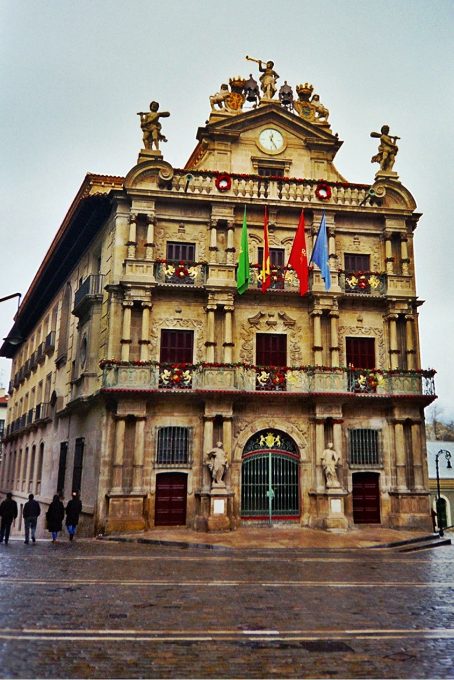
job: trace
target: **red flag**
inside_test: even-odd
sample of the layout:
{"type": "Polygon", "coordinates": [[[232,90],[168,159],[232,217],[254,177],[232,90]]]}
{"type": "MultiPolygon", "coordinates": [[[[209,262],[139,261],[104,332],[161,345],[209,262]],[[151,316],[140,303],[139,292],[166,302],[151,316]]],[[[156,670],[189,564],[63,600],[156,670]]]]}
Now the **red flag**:
{"type": "Polygon", "coordinates": [[[271,284],[270,257],[269,245],[268,232],[268,212],[267,207],[265,207],[264,224],[264,244],[262,264],[261,273],[261,290],[263,294],[267,291],[271,284]]]}
{"type": "Polygon", "coordinates": [[[308,276],[309,278],[305,233],[304,213],[302,209],[297,230],[295,236],[288,264],[292,266],[298,276],[300,284],[300,295],[304,296],[308,291],[308,276]]]}

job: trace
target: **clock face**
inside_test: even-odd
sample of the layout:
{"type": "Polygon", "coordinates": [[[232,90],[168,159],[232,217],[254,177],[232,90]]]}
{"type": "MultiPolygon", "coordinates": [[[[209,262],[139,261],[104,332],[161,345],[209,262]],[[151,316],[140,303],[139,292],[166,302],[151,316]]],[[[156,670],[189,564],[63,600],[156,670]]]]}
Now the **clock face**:
{"type": "Polygon", "coordinates": [[[283,136],[277,129],[271,128],[266,128],[260,133],[259,138],[259,143],[262,148],[267,151],[273,153],[277,153],[283,150],[284,146],[284,140],[283,136]]]}

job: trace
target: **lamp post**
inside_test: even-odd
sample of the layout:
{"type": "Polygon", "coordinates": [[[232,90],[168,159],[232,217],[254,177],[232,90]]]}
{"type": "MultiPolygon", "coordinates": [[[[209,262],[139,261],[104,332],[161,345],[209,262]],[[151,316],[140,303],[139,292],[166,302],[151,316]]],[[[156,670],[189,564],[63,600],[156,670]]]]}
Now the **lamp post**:
{"type": "Polygon", "coordinates": [[[444,535],[443,526],[443,521],[444,513],[440,513],[441,505],[442,502],[441,497],[440,489],[439,466],[439,458],[442,453],[445,457],[447,470],[452,468],[451,459],[451,452],[447,450],[441,449],[435,456],[436,469],[437,491],[437,498],[436,502],[437,510],[437,518],[440,538],[444,535]]]}

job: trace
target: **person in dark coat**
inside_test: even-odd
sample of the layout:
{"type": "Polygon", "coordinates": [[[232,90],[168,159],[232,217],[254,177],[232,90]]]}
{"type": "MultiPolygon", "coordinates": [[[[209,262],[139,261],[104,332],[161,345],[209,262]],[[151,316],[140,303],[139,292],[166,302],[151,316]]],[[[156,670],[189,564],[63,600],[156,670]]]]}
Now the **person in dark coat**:
{"type": "Polygon", "coordinates": [[[71,499],[68,503],[66,507],[66,524],[69,536],[69,540],[72,541],[76,532],[76,528],[78,524],[80,514],[82,510],[82,504],[80,500],[78,492],[74,491],[71,499]]]}
{"type": "Polygon", "coordinates": [[[52,542],[55,543],[59,532],[62,530],[62,523],[65,516],[65,509],[63,504],[58,495],[56,493],[46,513],[47,528],[50,533],[51,531],[52,538],[52,542]]]}
{"type": "Polygon", "coordinates": [[[25,504],[23,508],[23,513],[25,533],[25,543],[28,544],[30,532],[31,534],[33,545],[36,541],[35,534],[37,523],[38,517],[40,514],[40,507],[39,503],[35,500],[33,493],[28,495],[29,500],[25,504]]]}
{"type": "Polygon", "coordinates": [[[7,546],[9,538],[11,525],[18,515],[18,510],[17,503],[12,498],[12,493],[8,492],[5,500],[0,505],[0,514],[1,518],[0,533],[0,543],[4,542],[7,546]]]}

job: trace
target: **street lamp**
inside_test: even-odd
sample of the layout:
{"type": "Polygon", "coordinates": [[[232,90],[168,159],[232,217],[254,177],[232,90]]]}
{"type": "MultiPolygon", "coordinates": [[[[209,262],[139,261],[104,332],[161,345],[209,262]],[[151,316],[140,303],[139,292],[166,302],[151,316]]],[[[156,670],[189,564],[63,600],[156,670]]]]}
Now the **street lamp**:
{"type": "Polygon", "coordinates": [[[437,517],[440,537],[444,536],[443,525],[444,511],[442,514],[440,511],[442,503],[440,489],[439,466],[439,456],[443,454],[445,456],[447,469],[452,469],[451,458],[451,452],[447,450],[441,449],[435,456],[436,469],[437,491],[437,498],[436,502],[437,510],[437,517]]]}

